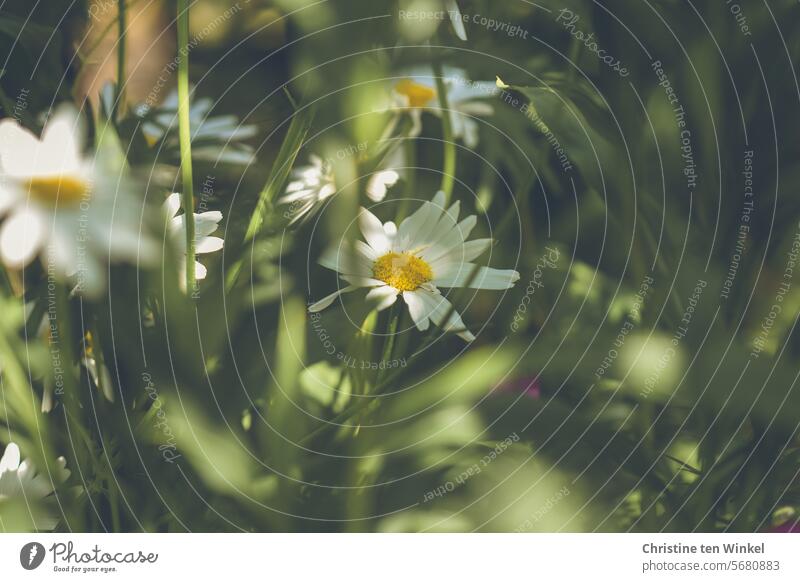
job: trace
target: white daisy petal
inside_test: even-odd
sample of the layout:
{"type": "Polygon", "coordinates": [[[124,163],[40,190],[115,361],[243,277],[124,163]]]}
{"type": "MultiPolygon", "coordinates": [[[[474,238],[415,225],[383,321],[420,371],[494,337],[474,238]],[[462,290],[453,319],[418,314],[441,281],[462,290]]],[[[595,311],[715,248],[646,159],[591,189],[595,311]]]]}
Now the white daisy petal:
{"type": "Polygon", "coordinates": [[[83,142],[83,126],[81,118],[73,108],[68,106],[61,106],[54,114],[47,124],[43,132],[36,162],[39,174],[68,174],[80,172],[81,167],[81,149],[83,142]]]}
{"type": "Polygon", "coordinates": [[[181,207],[181,193],[172,193],[165,201],[163,205],[163,211],[170,220],[176,216],[181,207]]]}
{"type": "Polygon", "coordinates": [[[354,286],[348,286],[340,289],[308,307],[308,311],[311,313],[317,313],[327,308],[341,295],[345,293],[352,292],[358,288],[354,286]]]}
{"type": "Polygon", "coordinates": [[[430,323],[429,316],[429,310],[419,294],[419,290],[415,291],[407,291],[402,294],[405,302],[408,307],[412,319],[417,327],[421,331],[426,331],[429,327],[430,323]]]}
{"type": "Polygon", "coordinates": [[[461,337],[467,341],[473,341],[475,338],[467,329],[459,313],[455,310],[450,302],[443,296],[439,294],[424,290],[419,290],[418,295],[425,305],[429,313],[430,318],[433,323],[445,331],[450,331],[455,332],[461,337]]]}
{"type": "Polygon", "coordinates": [[[13,190],[9,188],[4,184],[0,183],[0,215],[4,214],[7,210],[13,206],[18,199],[18,195],[13,190]]]}
{"type": "Polygon", "coordinates": [[[208,236],[202,238],[197,242],[195,252],[198,254],[202,254],[214,252],[221,250],[224,246],[224,240],[219,237],[208,236]]]}
{"type": "Polygon", "coordinates": [[[363,277],[348,275],[342,275],[341,278],[352,285],[358,287],[373,287],[384,286],[387,284],[385,282],[380,280],[369,277],[363,277]]]}
{"type": "Polygon", "coordinates": [[[369,301],[375,301],[376,303],[375,310],[381,311],[393,305],[396,301],[399,291],[390,286],[385,285],[383,286],[374,288],[367,293],[366,298],[369,301]]]}
{"type": "Polygon", "coordinates": [[[36,166],[39,147],[39,141],[33,133],[19,125],[16,120],[7,118],[0,121],[0,167],[5,174],[14,178],[27,178],[37,174],[36,166]]]}
{"type": "Polygon", "coordinates": [[[0,459],[0,474],[10,471],[16,471],[20,464],[21,455],[19,447],[14,443],[9,443],[0,459]]]}
{"type": "Polygon", "coordinates": [[[464,287],[470,280],[469,289],[502,290],[511,288],[521,278],[516,270],[503,270],[486,267],[478,267],[474,277],[473,272],[476,265],[472,263],[460,263],[451,265],[436,273],[432,282],[438,286],[448,288],[464,287]]]}
{"type": "Polygon", "coordinates": [[[349,247],[343,244],[339,247],[332,247],[325,251],[318,261],[321,265],[344,275],[349,275],[370,276],[372,273],[372,267],[373,261],[359,249],[353,253],[349,247]]]}
{"type": "Polygon", "coordinates": [[[444,254],[429,263],[434,273],[438,273],[448,268],[455,263],[464,263],[474,260],[486,251],[491,245],[494,239],[488,238],[464,242],[463,244],[455,246],[444,254]]]}
{"type": "Polygon", "coordinates": [[[374,249],[362,241],[356,240],[354,243],[354,247],[357,252],[361,254],[364,258],[372,263],[376,260],[379,256],[374,249]]]}
{"type": "Polygon", "coordinates": [[[431,202],[426,201],[412,214],[403,220],[400,225],[398,231],[398,235],[401,245],[405,245],[409,240],[415,240],[418,230],[426,220],[432,206],[431,202]]]}
{"type": "Polygon", "coordinates": [[[391,221],[384,224],[383,227],[389,243],[388,247],[390,251],[394,248],[398,229],[394,222],[391,221]]]}
{"type": "Polygon", "coordinates": [[[279,205],[288,204],[308,197],[315,192],[311,189],[302,189],[293,191],[290,194],[287,189],[287,194],[277,200],[279,205]]]}
{"type": "Polygon", "coordinates": [[[399,179],[399,174],[393,170],[383,170],[385,171],[376,172],[369,180],[366,188],[367,196],[375,202],[379,202],[385,199],[389,188],[395,185],[399,179]]]}
{"type": "Polygon", "coordinates": [[[205,266],[201,263],[196,261],[195,264],[195,279],[199,281],[205,279],[207,276],[207,270],[205,266]]]}
{"type": "Polygon", "coordinates": [[[463,247],[464,243],[475,226],[477,222],[477,216],[471,215],[465,219],[454,228],[452,228],[444,235],[422,252],[423,258],[430,263],[437,261],[452,250],[463,247]]]}
{"type": "Polygon", "coordinates": [[[444,192],[439,191],[431,202],[424,203],[425,212],[421,215],[421,219],[410,226],[406,237],[401,237],[400,244],[415,247],[425,246],[432,240],[437,226],[444,211],[445,197],[444,192]]]}
{"type": "Polygon", "coordinates": [[[359,225],[362,233],[367,242],[379,255],[384,254],[389,251],[390,247],[389,240],[379,219],[367,209],[362,207],[359,216],[359,225]]]}
{"type": "Polygon", "coordinates": [[[18,269],[23,267],[33,259],[45,241],[46,234],[46,227],[39,213],[33,209],[29,208],[14,213],[3,222],[0,232],[0,256],[5,264],[9,267],[18,269]]]}
{"type": "Polygon", "coordinates": [[[447,0],[446,6],[452,25],[457,36],[463,41],[467,41],[467,36],[463,21],[463,18],[458,6],[456,0],[447,0]]]}
{"type": "Polygon", "coordinates": [[[197,214],[195,214],[195,230],[196,236],[207,236],[216,231],[222,218],[222,213],[218,211],[210,211],[197,214]]]}

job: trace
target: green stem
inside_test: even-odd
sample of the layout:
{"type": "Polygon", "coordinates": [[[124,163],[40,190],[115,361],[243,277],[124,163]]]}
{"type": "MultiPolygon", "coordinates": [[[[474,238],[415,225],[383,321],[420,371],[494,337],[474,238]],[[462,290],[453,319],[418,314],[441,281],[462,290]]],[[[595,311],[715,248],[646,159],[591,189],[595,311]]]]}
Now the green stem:
{"type": "Polygon", "coordinates": [[[387,336],[384,343],[383,351],[380,362],[386,364],[387,366],[384,370],[379,370],[376,380],[376,384],[380,384],[381,379],[385,374],[385,370],[388,368],[388,363],[392,360],[392,355],[395,345],[398,326],[401,312],[398,308],[400,306],[394,305],[391,309],[390,319],[388,325],[387,336]]]}
{"type": "Polygon", "coordinates": [[[443,132],[444,151],[443,174],[440,188],[445,194],[445,203],[447,204],[451,197],[454,185],[454,179],[456,168],[456,147],[453,136],[453,132],[447,93],[441,64],[438,61],[433,63],[434,74],[441,113],[443,132]]]}
{"type": "Polygon", "coordinates": [[[189,50],[188,46],[189,38],[189,11],[188,0],[178,0],[178,97],[179,101],[178,108],[181,168],[182,172],[182,203],[185,215],[186,247],[186,283],[187,293],[191,293],[195,288],[195,237],[194,204],[191,141],[189,84],[189,50]]]}
{"type": "Polygon", "coordinates": [[[406,185],[405,194],[400,202],[400,206],[396,220],[398,224],[405,218],[408,213],[408,207],[410,202],[410,198],[416,196],[416,173],[415,169],[417,162],[416,142],[413,138],[407,137],[401,145],[404,149],[405,153],[406,179],[406,185]]]}
{"type": "Polygon", "coordinates": [[[119,121],[120,116],[124,111],[125,102],[124,97],[126,77],[126,27],[127,15],[126,0],[118,0],[118,36],[117,59],[117,93],[114,108],[114,120],[119,121]]]}

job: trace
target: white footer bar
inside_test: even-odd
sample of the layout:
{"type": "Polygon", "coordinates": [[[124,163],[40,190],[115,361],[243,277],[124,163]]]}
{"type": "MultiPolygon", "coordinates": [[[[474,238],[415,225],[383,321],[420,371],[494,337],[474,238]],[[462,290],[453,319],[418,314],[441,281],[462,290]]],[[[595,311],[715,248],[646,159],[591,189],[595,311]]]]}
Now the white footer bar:
{"type": "Polygon", "coordinates": [[[61,534],[40,535],[0,534],[0,580],[95,579],[141,582],[146,576],[158,581],[172,575],[198,574],[207,580],[214,576],[267,580],[323,580],[327,582],[419,582],[433,580],[481,581],[532,580],[603,580],[702,580],[709,581],[800,580],[800,536],[789,534],[740,535],[684,534],[357,534],[61,534]]]}

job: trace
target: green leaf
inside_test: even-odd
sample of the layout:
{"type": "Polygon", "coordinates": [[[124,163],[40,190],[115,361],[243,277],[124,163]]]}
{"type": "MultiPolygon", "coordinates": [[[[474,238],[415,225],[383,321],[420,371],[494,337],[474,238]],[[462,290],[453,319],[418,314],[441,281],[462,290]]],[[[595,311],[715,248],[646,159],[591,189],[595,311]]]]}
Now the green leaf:
{"type": "Polygon", "coordinates": [[[245,242],[250,241],[258,234],[265,220],[267,213],[276,197],[285,187],[297,156],[304,143],[315,114],[315,109],[311,106],[300,107],[293,117],[277,157],[274,162],[269,176],[261,192],[246,233],[245,242]]]}

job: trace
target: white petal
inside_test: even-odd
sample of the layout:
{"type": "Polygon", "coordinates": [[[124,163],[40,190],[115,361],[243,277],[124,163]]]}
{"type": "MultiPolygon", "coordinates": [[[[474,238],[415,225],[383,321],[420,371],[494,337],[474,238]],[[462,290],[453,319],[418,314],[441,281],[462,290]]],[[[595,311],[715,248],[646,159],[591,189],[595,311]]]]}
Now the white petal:
{"type": "Polygon", "coordinates": [[[41,217],[36,211],[26,209],[15,213],[4,221],[0,235],[0,256],[5,264],[12,268],[22,268],[34,258],[45,240],[46,235],[45,226],[41,217]]]}
{"type": "Polygon", "coordinates": [[[375,307],[377,311],[381,311],[393,305],[396,301],[399,291],[396,289],[388,285],[374,288],[368,292],[366,298],[370,301],[376,301],[377,303],[375,307]]]}
{"type": "Polygon", "coordinates": [[[444,205],[445,203],[445,197],[444,193],[440,191],[429,205],[429,210],[425,220],[420,226],[417,232],[410,239],[409,244],[415,247],[429,244],[438,234],[436,229],[440,222],[445,211],[444,205]]]}
{"type": "Polygon", "coordinates": [[[349,283],[354,286],[359,287],[374,287],[383,286],[387,284],[383,281],[369,277],[363,277],[348,275],[342,275],[341,278],[349,283]]]}
{"type": "Polygon", "coordinates": [[[447,10],[449,14],[455,33],[462,41],[466,41],[467,37],[463,22],[463,18],[458,6],[456,0],[447,0],[447,10]]]}
{"type": "Polygon", "coordinates": [[[429,327],[430,323],[429,316],[429,311],[421,297],[419,296],[418,291],[407,291],[403,293],[403,298],[408,307],[412,319],[417,327],[421,331],[426,331],[429,327]]]}
{"type": "Polygon", "coordinates": [[[367,242],[379,255],[384,254],[390,250],[390,242],[384,230],[383,225],[379,219],[367,209],[361,208],[359,216],[359,222],[360,228],[364,237],[367,242]]]}
{"type": "Polygon", "coordinates": [[[435,196],[433,200],[424,202],[420,208],[413,214],[404,220],[399,227],[399,246],[406,248],[412,248],[428,242],[427,236],[435,227],[441,216],[445,202],[445,196],[444,192],[440,191],[435,196]]]}
{"type": "Polygon", "coordinates": [[[210,211],[197,214],[195,214],[195,230],[196,236],[207,236],[216,231],[222,218],[222,214],[218,211],[210,211]]]}
{"type": "Polygon", "coordinates": [[[319,191],[317,197],[317,201],[322,201],[332,196],[336,193],[336,185],[329,183],[323,186],[319,191]]]}
{"type": "MultiPolygon", "coordinates": [[[[453,264],[459,264],[471,261],[477,258],[487,250],[491,246],[493,239],[487,238],[482,239],[477,239],[453,246],[450,250],[433,260],[427,259],[431,268],[434,273],[441,273],[450,269],[453,264]]],[[[422,255],[429,255],[427,252],[422,255]]]]}
{"type": "Polygon", "coordinates": [[[354,252],[344,243],[338,247],[331,247],[324,252],[318,261],[320,265],[345,275],[371,276],[373,260],[369,259],[359,248],[354,252]]]}
{"type": "Polygon", "coordinates": [[[24,178],[36,175],[36,160],[40,145],[39,141],[33,133],[19,125],[16,120],[7,118],[0,121],[0,167],[6,175],[17,178],[24,178]]]}
{"type": "Polygon", "coordinates": [[[172,220],[181,208],[181,193],[172,193],[165,201],[162,207],[164,212],[168,219],[172,220]]]}
{"type": "Polygon", "coordinates": [[[290,192],[287,191],[286,195],[278,199],[277,203],[280,205],[289,204],[296,201],[301,199],[308,198],[313,200],[316,199],[313,189],[301,189],[290,192]]]}
{"type": "Polygon", "coordinates": [[[368,197],[375,202],[380,202],[385,198],[389,188],[395,185],[399,179],[399,174],[392,170],[386,170],[374,174],[370,179],[367,185],[366,190],[368,197]]]}
{"type": "Polygon", "coordinates": [[[353,286],[349,286],[340,289],[308,307],[308,311],[311,313],[315,313],[323,310],[328,307],[342,294],[354,291],[357,287],[353,286]]]}
{"type": "Polygon", "coordinates": [[[463,339],[467,341],[472,341],[476,338],[467,330],[459,313],[453,308],[451,303],[443,296],[439,294],[424,290],[418,290],[417,292],[429,311],[429,317],[433,323],[445,331],[451,331],[455,332],[463,339]],[[446,322],[444,321],[448,313],[450,314],[446,322]]]}
{"type": "Polygon", "coordinates": [[[202,280],[206,278],[207,274],[207,270],[205,266],[201,263],[196,261],[195,264],[195,280],[202,280]]]}
{"type": "Polygon", "coordinates": [[[470,279],[469,288],[475,289],[498,290],[510,289],[519,280],[520,276],[516,270],[503,270],[480,266],[473,277],[473,272],[476,266],[472,263],[454,263],[447,267],[443,271],[434,273],[433,285],[449,288],[464,287],[470,279]]]}
{"type": "Polygon", "coordinates": [[[445,225],[440,228],[445,233],[444,236],[439,237],[426,249],[422,252],[422,256],[428,263],[432,263],[444,256],[454,249],[462,248],[472,230],[473,230],[477,223],[477,216],[471,215],[453,228],[446,230],[445,225]]]}
{"type": "Polygon", "coordinates": [[[16,471],[19,466],[21,456],[19,446],[12,442],[8,444],[0,461],[0,474],[1,474],[7,471],[16,471]]]}
{"type": "Polygon", "coordinates": [[[221,237],[206,236],[197,241],[195,252],[198,254],[202,254],[214,252],[221,250],[224,245],[224,241],[221,237]]]}
{"type": "Polygon", "coordinates": [[[373,262],[379,258],[379,256],[372,247],[360,240],[354,241],[354,246],[355,250],[363,256],[367,261],[373,262]]]}
{"type": "Polygon", "coordinates": [[[41,145],[36,162],[38,172],[44,174],[65,174],[78,172],[81,168],[81,149],[83,141],[83,127],[81,117],[73,107],[66,105],[60,107],[48,122],[43,132],[41,145]]]}
{"type": "Polygon", "coordinates": [[[2,178],[0,178],[0,215],[4,214],[8,209],[12,207],[19,198],[15,191],[10,188],[5,184],[3,182],[2,178]]]}

